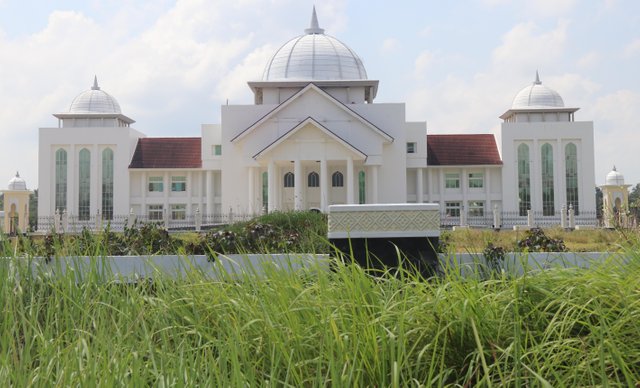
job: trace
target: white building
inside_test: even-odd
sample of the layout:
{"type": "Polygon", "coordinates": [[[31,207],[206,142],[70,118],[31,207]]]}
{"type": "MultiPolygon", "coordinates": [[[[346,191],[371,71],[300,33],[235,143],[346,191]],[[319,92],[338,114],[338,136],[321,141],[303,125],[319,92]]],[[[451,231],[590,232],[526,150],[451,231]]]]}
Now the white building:
{"type": "MultiPolygon", "coordinates": [[[[320,29],[314,9],[310,26],[303,34],[285,43],[266,65],[262,79],[248,83],[255,97],[252,105],[222,105],[220,125],[203,124],[201,138],[148,138],[129,126],[135,121],[122,114],[117,101],[99,88],[97,83],[74,99],[68,112],[57,114],[58,128],[40,128],[39,216],[70,215],[79,222],[124,217],[131,212],[141,218],[177,224],[199,213],[205,220],[228,214],[257,214],[267,211],[317,209],[324,212],[330,204],[425,202],[440,202],[445,221],[455,225],[461,214],[468,217],[469,223],[491,224],[494,209],[508,215],[511,223],[526,222],[526,210],[532,210],[540,224],[557,223],[561,206],[572,206],[585,223],[595,223],[595,195],[593,123],[573,121],[576,108],[565,108],[561,97],[538,79],[518,93],[510,110],[503,114],[501,157],[493,134],[427,135],[426,122],[407,122],[404,103],[375,103],[379,81],[369,79],[362,62],[352,49],[320,29]]],[[[42,229],[51,223],[41,217],[42,229]]]]}

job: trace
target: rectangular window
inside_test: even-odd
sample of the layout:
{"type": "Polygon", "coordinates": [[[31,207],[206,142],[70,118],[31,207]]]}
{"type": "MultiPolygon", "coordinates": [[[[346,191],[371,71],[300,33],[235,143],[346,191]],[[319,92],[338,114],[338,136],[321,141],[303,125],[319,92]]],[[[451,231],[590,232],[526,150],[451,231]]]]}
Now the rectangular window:
{"type": "Polygon", "coordinates": [[[414,142],[408,142],[407,145],[407,153],[409,154],[416,153],[416,143],[414,142]]]}
{"type": "Polygon", "coordinates": [[[449,217],[460,217],[460,212],[461,206],[460,202],[445,202],[445,208],[446,216],[449,217]]]}
{"type": "Polygon", "coordinates": [[[174,220],[185,220],[186,218],[186,205],[184,204],[172,204],[174,205],[170,205],[171,219],[174,220]]]}
{"type": "Polygon", "coordinates": [[[446,173],[445,176],[445,187],[448,189],[456,189],[460,188],[460,177],[458,173],[446,173]]]}
{"type": "Polygon", "coordinates": [[[172,176],[171,179],[171,191],[174,192],[182,192],[186,191],[186,177],[184,176],[172,176]]]}
{"type": "Polygon", "coordinates": [[[147,208],[147,213],[149,221],[159,221],[163,220],[163,206],[164,205],[161,204],[157,205],[148,205],[147,208]]]}
{"type": "Polygon", "coordinates": [[[468,213],[469,217],[483,217],[485,213],[484,210],[484,202],[482,201],[470,201],[468,204],[468,213]]]}
{"type": "Polygon", "coordinates": [[[483,188],[484,184],[484,178],[483,173],[479,173],[478,172],[474,173],[469,173],[468,176],[468,180],[469,188],[483,188]]]}
{"type": "Polygon", "coordinates": [[[151,192],[163,192],[163,177],[155,176],[153,176],[148,178],[148,191],[151,192]]]}
{"type": "Polygon", "coordinates": [[[221,156],[222,152],[222,149],[220,144],[215,144],[217,145],[213,145],[212,150],[213,155],[216,156],[221,156]]]}

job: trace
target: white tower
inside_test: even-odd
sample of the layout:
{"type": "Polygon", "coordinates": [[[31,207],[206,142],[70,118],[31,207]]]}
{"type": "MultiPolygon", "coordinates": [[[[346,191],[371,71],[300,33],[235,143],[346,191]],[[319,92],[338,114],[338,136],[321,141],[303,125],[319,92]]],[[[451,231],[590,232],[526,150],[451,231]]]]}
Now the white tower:
{"type": "Polygon", "coordinates": [[[612,170],[607,174],[605,184],[600,187],[603,193],[603,212],[604,226],[607,228],[612,228],[619,225],[626,226],[626,213],[629,209],[628,198],[629,194],[628,189],[631,185],[624,183],[624,176],[616,170],[615,165],[612,170]]]}
{"type": "Polygon", "coordinates": [[[513,100],[512,107],[499,117],[504,120],[501,127],[503,170],[503,209],[522,217],[526,216],[528,210],[532,210],[536,218],[541,217],[558,217],[562,207],[573,208],[577,217],[586,219],[595,224],[595,179],[593,121],[574,121],[574,115],[579,108],[566,107],[562,98],[557,92],[543,85],[537,72],[534,82],[520,91],[513,100]]]}
{"type": "Polygon", "coordinates": [[[11,235],[21,232],[27,231],[29,224],[29,198],[31,191],[27,187],[25,180],[20,177],[17,171],[16,175],[9,181],[7,190],[2,190],[4,197],[4,212],[5,216],[2,228],[5,232],[11,235]]]}

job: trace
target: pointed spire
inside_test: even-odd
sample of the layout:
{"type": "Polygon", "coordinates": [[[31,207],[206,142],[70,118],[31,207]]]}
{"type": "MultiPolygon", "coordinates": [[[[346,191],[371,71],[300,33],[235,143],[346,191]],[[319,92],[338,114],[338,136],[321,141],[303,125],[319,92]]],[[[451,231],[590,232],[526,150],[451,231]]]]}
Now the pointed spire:
{"type": "Polygon", "coordinates": [[[541,83],[539,75],[538,70],[536,70],[536,75],[534,83],[536,85],[541,85],[541,83]]]}
{"type": "Polygon", "coordinates": [[[612,171],[616,171],[617,172],[616,166],[614,164],[613,169],[612,171]]]}
{"type": "Polygon", "coordinates": [[[319,25],[315,8],[315,4],[313,7],[311,20],[310,27],[304,30],[306,34],[324,34],[324,29],[320,28],[319,25]]]}
{"type": "Polygon", "coordinates": [[[18,170],[17,172],[16,170],[16,176],[14,177],[19,178],[20,177],[19,174],[18,170]]]}
{"type": "Polygon", "coordinates": [[[100,90],[100,87],[98,85],[97,76],[94,75],[94,81],[93,85],[91,89],[94,90],[100,90]]]}

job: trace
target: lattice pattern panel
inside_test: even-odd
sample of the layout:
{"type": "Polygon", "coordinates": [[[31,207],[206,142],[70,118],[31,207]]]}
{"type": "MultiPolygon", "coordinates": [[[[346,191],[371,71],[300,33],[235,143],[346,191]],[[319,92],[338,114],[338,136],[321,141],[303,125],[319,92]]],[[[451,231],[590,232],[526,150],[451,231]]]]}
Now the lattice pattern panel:
{"type": "Polygon", "coordinates": [[[330,213],[328,227],[330,232],[352,232],[357,231],[362,232],[385,231],[407,231],[430,230],[438,230],[440,226],[440,216],[438,211],[418,211],[414,210],[408,211],[388,210],[390,211],[345,212],[340,212],[330,213]]]}

